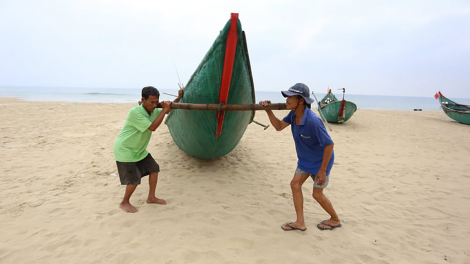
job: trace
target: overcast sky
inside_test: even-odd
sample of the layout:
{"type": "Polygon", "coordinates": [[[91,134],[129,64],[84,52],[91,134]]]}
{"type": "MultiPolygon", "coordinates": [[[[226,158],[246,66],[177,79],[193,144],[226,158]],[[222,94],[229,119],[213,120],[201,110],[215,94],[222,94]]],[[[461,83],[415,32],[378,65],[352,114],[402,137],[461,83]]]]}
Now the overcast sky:
{"type": "Polygon", "coordinates": [[[186,83],[233,12],[238,14],[247,39],[256,90],[276,91],[287,88],[298,82],[304,82],[315,92],[326,92],[328,86],[333,89],[345,87],[347,92],[353,94],[431,96],[440,89],[447,97],[470,98],[470,1],[452,0],[382,0],[329,1],[307,0],[241,0],[193,1],[169,0],[163,1],[73,0],[0,0],[0,86],[38,86],[120,88],[139,88],[149,85],[164,89],[177,89],[178,80],[175,64],[182,82],[186,83]]]}

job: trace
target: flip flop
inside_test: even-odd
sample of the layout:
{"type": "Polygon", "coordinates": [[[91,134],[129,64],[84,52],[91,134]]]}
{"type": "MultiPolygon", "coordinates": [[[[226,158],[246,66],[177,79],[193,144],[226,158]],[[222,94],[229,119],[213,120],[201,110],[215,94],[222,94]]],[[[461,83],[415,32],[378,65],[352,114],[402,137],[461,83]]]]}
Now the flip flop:
{"type": "Polygon", "coordinates": [[[317,226],[320,230],[332,230],[336,228],[338,228],[342,226],[342,224],[340,223],[337,225],[332,225],[326,222],[326,220],[322,221],[319,225],[318,223],[317,226]],[[328,226],[331,228],[327,228],[320,225],[322,224],[326,226],[328,226]]]}
{"type": "Polygon", "coordinates": [[[286,223],[282,225],[281,224],[281,228],[285,231],[289,231],[296,230],[305,231],[308,229],[306,228],[303,229],[297,228],[291,225],[292,224],[294,223],[292,222],[288,223],[286,223]],[[284,226],[288,227],[290,228],[285,228],[284,226]]]}

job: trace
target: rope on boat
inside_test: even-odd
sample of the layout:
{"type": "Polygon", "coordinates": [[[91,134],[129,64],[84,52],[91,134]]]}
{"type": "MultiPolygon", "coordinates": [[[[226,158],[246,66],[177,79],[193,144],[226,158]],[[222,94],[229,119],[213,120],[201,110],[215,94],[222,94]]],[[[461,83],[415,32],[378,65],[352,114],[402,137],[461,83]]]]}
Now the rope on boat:
{"type": "MultiPolygon", "coordinates": [[[[216,127],[215,131],[216,137],[220,137],[221,133],[221,131],[219,132],[218,126],[219,118],[216,118],[216,127]]],[[[217,112],[217,117],[220,114],[221,110],[221,109],[224,104],[222,101],[219,105],[217,112]]]]}

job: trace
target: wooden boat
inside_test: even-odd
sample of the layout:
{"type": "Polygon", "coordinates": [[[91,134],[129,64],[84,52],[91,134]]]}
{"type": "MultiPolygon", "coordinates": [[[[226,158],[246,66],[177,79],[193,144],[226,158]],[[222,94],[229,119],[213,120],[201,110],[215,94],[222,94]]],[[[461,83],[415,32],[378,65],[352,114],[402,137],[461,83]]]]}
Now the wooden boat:
{"type": "Polygon", "coordinates": [[[449,99],[442,95],[440,91],[434,96],[439,99],[441,106],[442,109],[447,116],[456,121],[465,124],[470,125],[470,105],[467,105],[459,104],[449,99]]]}
{"type": "Polygon", "coordinates": [[[342,88],[343,92],[343,100],[338,100],[329,88],[327,93],[320,102],[320,108],[325,118],[328,122],[337,123],[341,123],[345,122],[350,119],[357,109],[356,104],[352,102],[344,100],[345,88],[342,88]]]}
{"type": "MultiPolygon", "coordinates": [[[[232,13],[231,18],[226,24],[201,62],[189,80],[184,90],[184,95],[180,102],[195,104],[217,104],[221,106],[225,104],[255,104],[255,96],[250,64],[245,36],[238,18],[238,14],[232,13]]],[[[255,111],[191,111],[174,109],[170,112],[165,122],[176,145],[188,154],[198,158],[213,159],[227,154],[234,149],[242,137],[247,127],[253,120],[255,111]]]]}

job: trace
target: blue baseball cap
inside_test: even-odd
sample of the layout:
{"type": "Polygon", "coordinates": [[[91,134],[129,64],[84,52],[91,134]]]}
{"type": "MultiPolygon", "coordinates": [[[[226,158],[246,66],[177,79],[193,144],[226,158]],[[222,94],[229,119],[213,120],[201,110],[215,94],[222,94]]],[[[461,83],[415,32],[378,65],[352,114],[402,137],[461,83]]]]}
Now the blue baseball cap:
{"type": "Polygon", "coordinates": [[[308,86],[302,83],[297,83],[286,91],[281,91],[282,95],[285,97],[296,95],[298,95],[302,96],[307,104],[312,104],[314,101],[314,99],[310,97],[310,92],[308,86]]]}

